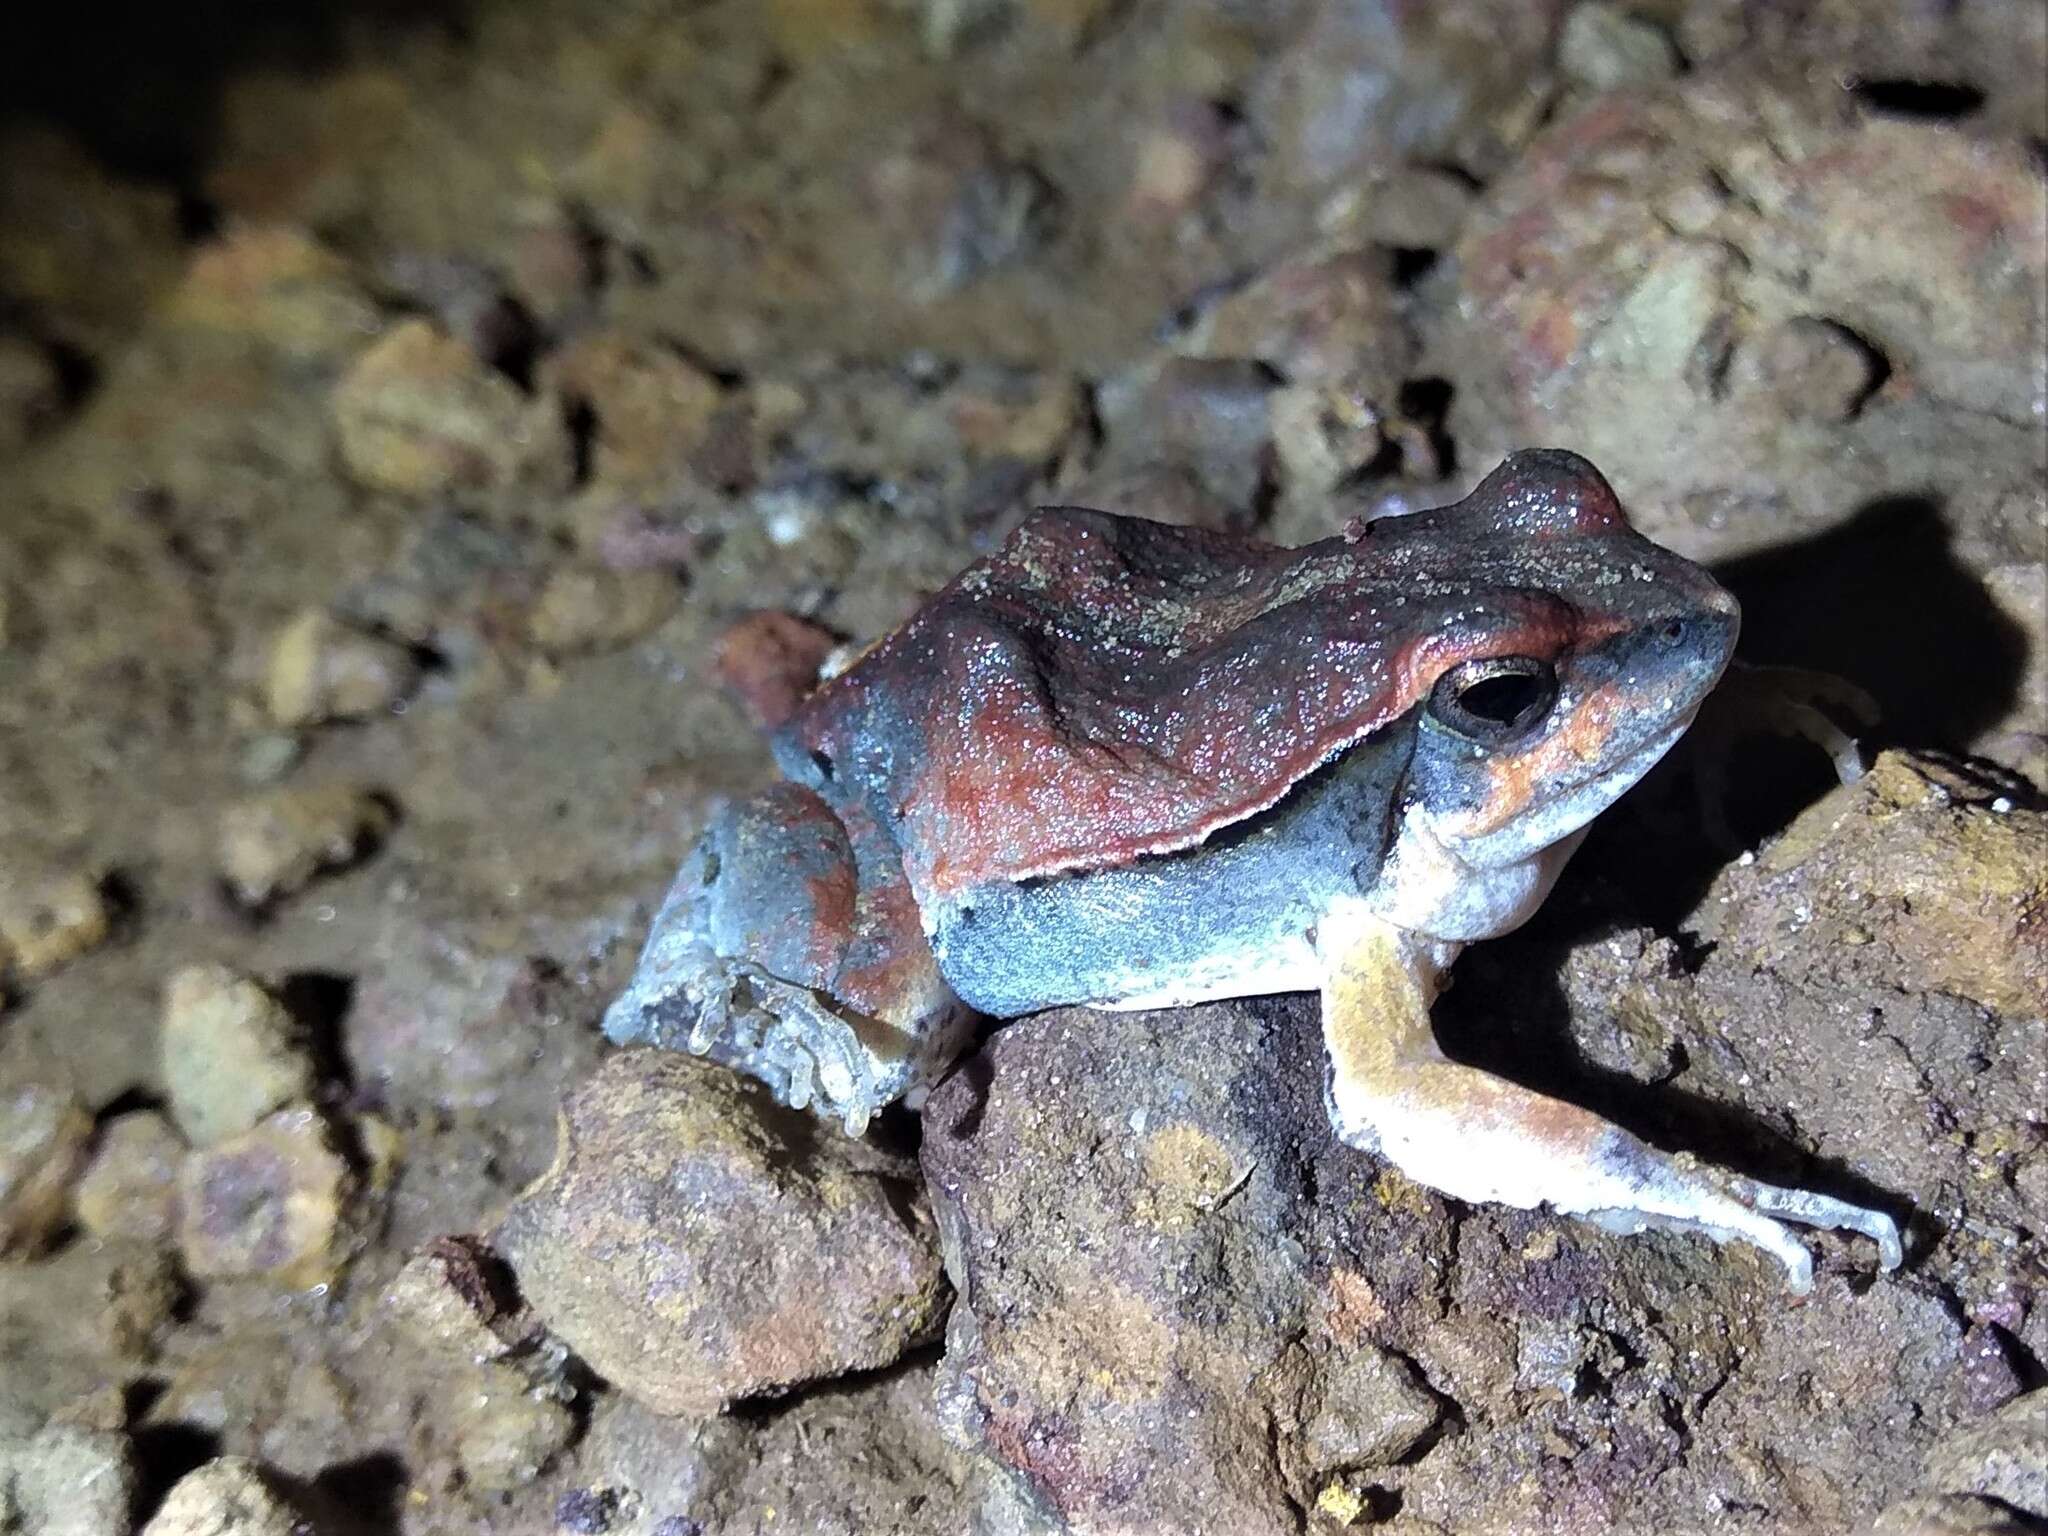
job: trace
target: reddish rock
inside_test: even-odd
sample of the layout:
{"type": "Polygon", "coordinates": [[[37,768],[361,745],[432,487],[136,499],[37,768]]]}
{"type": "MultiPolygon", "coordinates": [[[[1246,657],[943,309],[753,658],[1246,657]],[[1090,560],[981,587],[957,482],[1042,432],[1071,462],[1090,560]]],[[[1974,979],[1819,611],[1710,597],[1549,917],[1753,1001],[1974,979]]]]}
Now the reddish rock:
{"type": "Polygon", "coordinates": [[[765,611],[751,614],[731,624],[719,638],[714,663],[722,684],[757,725],[768,731],[784,723],[817,684],[822,665],[839,644],[836,637],[819,625],[785,612],[765,611]]]}

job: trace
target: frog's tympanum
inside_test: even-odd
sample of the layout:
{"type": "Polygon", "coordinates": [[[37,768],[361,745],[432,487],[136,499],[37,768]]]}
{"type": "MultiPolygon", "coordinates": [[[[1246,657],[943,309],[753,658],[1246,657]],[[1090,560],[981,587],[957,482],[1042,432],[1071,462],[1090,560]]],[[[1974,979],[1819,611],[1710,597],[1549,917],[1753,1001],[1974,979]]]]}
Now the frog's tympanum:
{"type": "Polygon", "coordinates": [[[1544,450],[1513,456],[1459,505],[1370,523],[1298,550],[1075,508],[1042,511],[806,702],[773,738],[785,782],[719,812],[665,898],[632,984],[606,1015],[610,1038],[706,1052],[766,1082],[785,1103],[830,1111],[857,1135],[878,1107],[930,1084],[963,1048],[975,1015],[1007,1018],[1067,1004],[1133,1010],[1295,990],[1321,990],[1335,1134],[1453,1197],[1572,1212],[1618,1230],[1673,1226],[1767,1248],[1806,1290],[1812,1260],[1783,1222],[1868,1233],[1888,1268],[1901,1256],[1892,1220],[1826,1196],[1774,1187],[1659,1151],[1592,1114],[1444,1057],[1427,1018],[1445,970],[1465,944],[1513,929],[1541,902],[1589,825],[1676,742],[1731,657],[1739,607],[1706,572],[1635,533],[1603,478],[1577,456],[1544,450]]]}

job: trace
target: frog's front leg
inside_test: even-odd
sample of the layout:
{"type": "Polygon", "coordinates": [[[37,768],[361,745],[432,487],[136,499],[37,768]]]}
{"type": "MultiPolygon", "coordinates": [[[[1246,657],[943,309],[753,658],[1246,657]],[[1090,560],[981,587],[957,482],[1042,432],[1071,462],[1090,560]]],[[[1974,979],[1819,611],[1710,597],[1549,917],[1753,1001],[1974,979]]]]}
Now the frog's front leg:
{"type": "Polygon", "coordinates": [[[1812,1285],[1812,1258],[1784,1223],[1859,1231],[1875,1240],[1885,1270],[1901,1263],[1900,1239],[1892,1218],[1825,1196],[1767,1185],[1679,1156],[1666,1155],[1588,1111],[1448,1060],[1437,1047],[1428,1017],[1439,973],[1433,944],[1369,918],[1357,917],[1327,924],[1318,942],[1324,958],[1324,1030],[1330,1061],[1329,1109],[1341,1140],[1387,1157],[1412,1178],[1457,1198],[1530,1208],[1543,1203],[1613,1230],[1635,1232],[1654,1226],[1703,1232],[1718,1242],[1740,1239],[1769,1251],[1785,1266],[1793,1290],[1804,1294],[1812,1285]]]}
{"type": "Polygon", "coordinates": [[[604,1031],[616,1044],[642,1043],[709,1056],[764,1082],[782,1103],[834,1115],[856,1136],[880,1108],[931,1083],[957,1052],[968,1016],[941,979],[892,850],[864,819],[844,820],[810,790],[785,783],[718,811],[679,871],[649,934],[633,978],[605,1015],[604,1031]]]}

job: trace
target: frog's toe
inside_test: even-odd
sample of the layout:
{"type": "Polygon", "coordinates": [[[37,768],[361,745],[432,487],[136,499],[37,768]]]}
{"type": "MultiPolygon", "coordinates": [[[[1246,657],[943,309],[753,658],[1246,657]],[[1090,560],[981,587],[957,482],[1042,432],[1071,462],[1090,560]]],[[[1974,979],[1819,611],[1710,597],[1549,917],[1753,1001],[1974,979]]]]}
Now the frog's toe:
{"type": "Polygon", "coordinates": [[[1893,1271],[1903,1263],[1903,1245],[1897,1223],[1890,1215],[1824,1195],[1800,1190],[1783,1188],[1749,1180],[1738,1180],[1736,1193],[1755,1210],[1799,1225],[1822,1230],[1838,1230],[1858,1233],[1871,1239],[1877,1245],[1880,1270],[1893,1271]]]}

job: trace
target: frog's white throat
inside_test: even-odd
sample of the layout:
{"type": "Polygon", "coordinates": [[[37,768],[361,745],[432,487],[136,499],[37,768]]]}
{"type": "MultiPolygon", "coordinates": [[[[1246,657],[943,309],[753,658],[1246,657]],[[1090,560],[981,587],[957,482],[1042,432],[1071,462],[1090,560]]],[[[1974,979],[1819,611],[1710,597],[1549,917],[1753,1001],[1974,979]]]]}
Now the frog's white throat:
{"type": "Polygon", "coordinates": [[[1404,816],[1377,886],[1367,899],[1371,916],[1427,941],[1459,945],[1509,932],[1527,920],[1548,895],[1562,869],[1584,839],[1592,821],[1648,772],[1674,745],[1691,721],[1690,713],[1607,770],[1528,809],[1503,828],[1480,839],[1456,840],[1440,835],[1431,817],[1418,810],[1404,816]]]}

